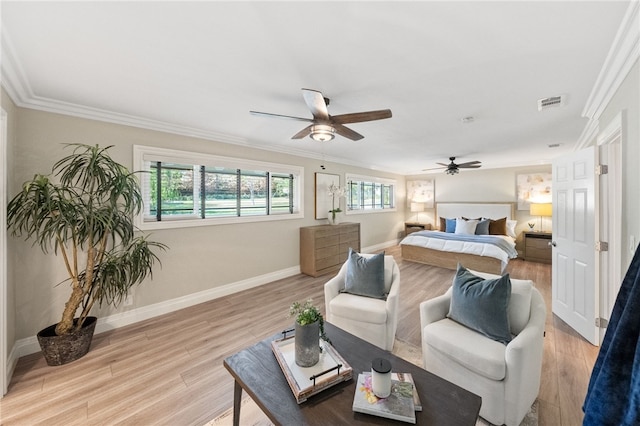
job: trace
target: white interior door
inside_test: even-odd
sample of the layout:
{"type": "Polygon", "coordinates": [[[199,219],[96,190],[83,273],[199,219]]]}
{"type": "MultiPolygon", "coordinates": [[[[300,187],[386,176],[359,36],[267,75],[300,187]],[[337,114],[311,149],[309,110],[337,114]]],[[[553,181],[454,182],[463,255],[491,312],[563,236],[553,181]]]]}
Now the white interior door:
{"type": "Polygon", "coordinates": [[[597,191],[595,175],[595,168],[597,152],[594,146],[554,160],[552,177],[553,211],[553,246],[552,279],[552,311],[593,345],[599,345],[599,330],[594,322],[599,312],[599,287],[597,253],[595,248],[596,226],[596,203],[597,191]]]}

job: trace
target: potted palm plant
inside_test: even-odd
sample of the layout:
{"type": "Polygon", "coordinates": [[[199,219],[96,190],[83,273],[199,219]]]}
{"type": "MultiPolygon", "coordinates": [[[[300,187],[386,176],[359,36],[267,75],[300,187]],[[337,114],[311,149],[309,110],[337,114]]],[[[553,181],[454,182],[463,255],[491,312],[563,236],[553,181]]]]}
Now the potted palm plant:
{"type": "Polygon", "coordinates": [[[63,262],[68,274],[70,293],[59,322],[38,332],[38,340],[48,365],[61,365],[79,358],[88,352],[97,318],[88,316],[94,305],[110,304],[116,306],[126,297],[131,287],[151,275],[154,263],[159,260],[153,249],[166,250],[165,244],[150,241],[143,235],[137,234],[132,218],[142,210],[143,202],[137,177],[111,158],[107,151],[111,148],[71,143],[72,153],[55,163],[49,175],[36,174],[33,179],[24,183],[21,191],[10,200],[7,209],[7,225],[12,235],[32,241],[45,253],[53,252],[63,262]]]}

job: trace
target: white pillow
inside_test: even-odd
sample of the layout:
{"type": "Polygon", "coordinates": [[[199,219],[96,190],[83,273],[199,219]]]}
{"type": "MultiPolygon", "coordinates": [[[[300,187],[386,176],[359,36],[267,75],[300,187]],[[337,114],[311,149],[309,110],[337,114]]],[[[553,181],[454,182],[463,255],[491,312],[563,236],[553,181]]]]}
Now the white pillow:
{"type": "Polygon", "coordinates": [[[507,220],[506,224],[507,234],[509,236],[515,239],[517,236],[515,230],[517,224],[517,220],[507,220]]]}
{"type": "Polygon", "coordinates": [[[455,234],[475,235],[475,230],[477,225],[479,221],[477,220],[464,220],[461,218],[457,218],[456,223],[455,234]]]}

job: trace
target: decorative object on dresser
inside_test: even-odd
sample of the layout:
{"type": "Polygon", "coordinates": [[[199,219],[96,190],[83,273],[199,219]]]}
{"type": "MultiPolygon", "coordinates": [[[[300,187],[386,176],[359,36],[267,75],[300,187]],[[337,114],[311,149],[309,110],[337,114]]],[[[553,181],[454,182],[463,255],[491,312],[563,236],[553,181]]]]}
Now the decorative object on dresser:
{"type": "Polygon", "coordinates": [[[300,265],[301,273],[315,277],[325,274],[337,271],[347,259],[349,248],[360,251],[360,224],[346,222],[336,225],[319,225],[300,228],[300,265]]]}
{"type": "Polygon", "coordinates": [[[552,264],[552,250],[551,248],[552,234],[544,232],[524,232],[525,254],[525,260],[528,261],[552,264]]]}
{"type": "Polygon", "coordinates": [[[339,187],[340,185],[340,176],[335,174],[331,174],[316,172],[315,175],[315,220],[326,219],[329,217],[329,211],[332,210],[332,199],[328,189],[332,185],[339,187]]]}

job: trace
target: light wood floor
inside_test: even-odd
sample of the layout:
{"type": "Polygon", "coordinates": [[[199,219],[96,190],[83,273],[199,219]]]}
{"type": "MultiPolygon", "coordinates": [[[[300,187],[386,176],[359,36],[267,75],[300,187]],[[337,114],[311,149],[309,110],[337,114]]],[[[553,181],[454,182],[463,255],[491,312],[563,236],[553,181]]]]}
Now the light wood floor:
{"type": "MultiPolygon", "coordinates": [[[[48,367],[39,353],[20,358],[8,392],[0,402],[0,425],[201,425],[218,416],[232,404],[233,381],[222,365],[223,358],[290,325],[291,321],[286,315],[291,301],[313,298],[324,310],[323,285],[329,277],[314,278],[302,274],[129,326],[96,335],[90,352],[80,360],[61,367],[48,367]]],[[[558,426],[580,425],[583,421],[581,407],[598,348],[591,346],[551,313],[550,265],[514,260],[508,270],[514,278],[532,278],[546,300],[549,312],[547,321],[542,382],[539,398],[539,424],[558,426]]],[[[402,261],[398,246],[385,250],[396,257],[401,270],[401,313],[397,338],[416,345],[420,345],[418,303],[443,293],[453,278],[453,271],[402,261]]]]}

